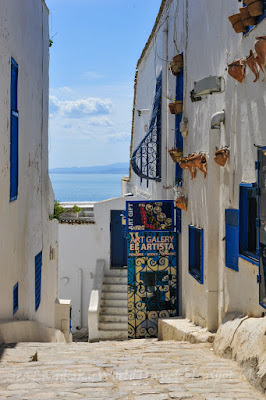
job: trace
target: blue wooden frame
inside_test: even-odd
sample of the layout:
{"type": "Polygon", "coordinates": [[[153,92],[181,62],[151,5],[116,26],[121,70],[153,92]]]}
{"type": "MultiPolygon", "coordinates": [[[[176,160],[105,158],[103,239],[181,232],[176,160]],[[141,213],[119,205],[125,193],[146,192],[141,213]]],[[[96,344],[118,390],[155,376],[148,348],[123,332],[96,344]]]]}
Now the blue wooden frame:
{"type": "Polygon", "coordinates": [[[18,282],[14,285],[13,290],[13,314],[14,316],[16,312],[17,312],[19,304],[18,301],[18,282]]]}
{"type": "MultiPolygon", "coordinates": [[[[260,188],[259,169],[259,151],[262,150],[266,150],[266,146],[265,146],[258,148],[257,155],[257,178],[257,197],[258,195],[257,204],[257,213],[259,219],[260,217],[259,197],[260,195],[260,188]]],[[[266,309],[266,304],[262,303],[261,300],[261,270],[260,261],[259,263],[259,273],[258,277],[259,287],[259,303],[262,307],[266,309]]],[[[259,223],[257,224],[258,228],[258,241],[260,247],[260,234],[259,223]]]]}
{"type": "Polygon", "coordinates": [[[226,267],[237,271],[239,270],[238,266],[239,250],[239,210],[235,209],[225,209],[225,235],[226,239],[225,246],[225,263],[226,267]]]}
{"type": "Polygon", "coordinates": [[[192,225],[189,225],[188,236],[189,234],[189,259],[188,268],[189,274],[201,284],[205,283],[204,282],[204,230],[200,228],[198,228],[192,225]],[[199,258],[200,266],[199,264],[200,272],[199,274],[198,271],[195,267],[195,261],[196,263],[195,256],[195,234],[196,232],[200,233],[200,247],[199,252],[200,250],[199,258]]]}
{"type": "Polygon", "coordinates": [[[10,202],[15,201],[18,195],[18,136],[19,122],[17,106],[18,100],[18,65],[15,60],[11,57],[11,68],[10,91],[10,202]]]}
{"type": "Polygon", "coordinates": [[[258,248],[255,255],[247,250],[248,231],[247,226],[248,228],[248,190],[257,191],[257,183],[241,183],[239,186],[239,257],[247,261],[253,263],[251,264],[259,265],[259,261],[258,248]]]}
{"type": "Polygon", "coordinates": [[[42,251],[37,255],[35,257],[35,311],[37,311],[40,305],[41,301],[41,284],[42,278],[41,280],[42,272],[42,251]]]}
{"type": "MultiPolygon", "coordinates": [[[[252,26],[247,27],[246,31],[242,34],[245,36],[252,30],[265,18],[266,18],[266,0],[263,0],[263,4],[264,10],[263,14],[257,17],[256,16],[257,22],[257,24],[252,26]]],[[[245,1],[243,1],[243,7],[247,6],[246,5],[245,1]]]]}

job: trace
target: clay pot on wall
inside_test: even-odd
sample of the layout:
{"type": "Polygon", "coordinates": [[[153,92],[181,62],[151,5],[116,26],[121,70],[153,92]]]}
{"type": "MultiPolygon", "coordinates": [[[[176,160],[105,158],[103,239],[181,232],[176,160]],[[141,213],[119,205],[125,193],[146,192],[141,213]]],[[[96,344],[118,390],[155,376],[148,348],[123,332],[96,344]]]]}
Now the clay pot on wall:
{"type": "Polygon", "coordinates": [[[174,56],[172,61],[170,63],[170,69],[172,73],[174,76],[178,75],[180,71],[183,66],[183,55],[181,54],[174,56]]]}
{"type": "Polygon", "coordinates": [[[183,195],[181,196],[175,201],[176,207],[185,211],[187,211],[187,198],[183,195]]]}
{"type": "Polygon", "coordinates": [[[241,59],[237,60],[236,60],[232,63],[228,65],[228,71],[229,75],[241,83],[243,80],[245,76],[245,65],[241,59]]]}
{"type": "Polygon", "coordinates": [[[173,161],[177,163],[178,162],[180,161],[183,155],[183,150],[178,148],[173,148],[169,150],[168,151],[168,152],[170,155],[173,161]]]}
{"type": "Polygon", "coordinates": [[[169,103],[169,109],[172,115],[173,114],[181,114],[183,110],[183,101],[176,101],[173,103],[169,103]]]}
{"type": "Polygon", "coordinates": [[[252,50],[250,50],[250,54],[244,61],[249,67],[254,74],[255,76],[255,80],[252,82],[256,82],[258,80],[259,76],[259,66],[252,50]]]}
{"type": "Polygon", "coordinates": [[[265,67],[266,67],[266,36],[262,36],[260,37],[256,37],[257,41],[255,44],[255,50],[257,54],[257,58],[262,66],[265,67]]]}
{"type": "Polygon", "coordinates": [[[215,152],[214,161],[219,165],[223,167],[225,164],[229,156],[229,152],[228,148],[224,148],[220,149],[215,152]]]}
{"type": "Polygon", "coordinates": [[[179,164],[179,165],[183,170],[188,169],[187,160],[187,158],[181,158],[179,164]]]}
{"type": "Polygon", "coordinates": [[[263,0],[245,0],[245,2],[247,6],[249,12],[252,17],[261,16],[259,15],[263,14],[263,0]]]}
{"type": "Polygon", "coordinates": [[[203,154],[192,154],[192,155],[188,157],[187,163],[190,164],[190,163],[194,165],[194,167],[202,171],[204,175],[204,178],[206,178],[207,174],[207,159],[205,155],[203,154]]]}
{"type": "Polygon", "coordinates": [[[244,8],[240,8],[239,10],[242,17],[242,19],[244,26],[251,26],[256,24],[256,18],[251,16],[249,12],[247,7],[242,7],[244,8]]]}
{"type": "Polygon", "coordinates": [[[246,28],[243,23],[241,14],[239,13],[237,14],[235,14],[228,17],[229,21],[231,22],[234,29],[236,33],[238,33],[245,32],[246,28]]]}

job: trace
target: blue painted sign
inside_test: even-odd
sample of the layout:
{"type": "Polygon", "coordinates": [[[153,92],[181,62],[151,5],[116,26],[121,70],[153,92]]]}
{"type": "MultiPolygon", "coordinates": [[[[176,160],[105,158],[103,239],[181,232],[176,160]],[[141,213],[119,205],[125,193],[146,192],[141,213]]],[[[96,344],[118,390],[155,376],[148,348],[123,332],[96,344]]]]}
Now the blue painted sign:
{"type": "Polygon", "coordinates": [[[174,231],[174,205],[173,201],[131,201],[133,202],[128,201],[126,209],[127,229],[129,231],[174,231]]]}

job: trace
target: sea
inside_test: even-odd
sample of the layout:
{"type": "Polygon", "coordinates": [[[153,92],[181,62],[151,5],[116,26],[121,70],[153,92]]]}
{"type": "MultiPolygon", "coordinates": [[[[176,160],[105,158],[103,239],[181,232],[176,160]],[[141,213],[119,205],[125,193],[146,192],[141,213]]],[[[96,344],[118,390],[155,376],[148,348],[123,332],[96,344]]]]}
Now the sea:
{"type": "Polygon", "coordinates": [[[121,180],[125,174],[68,174],[50,173],[50,177],[52,184],[56,200],[61,202],[74,201],[78,202],[81,201],[90,201],[95,202],[121,196],[121,180]]]}

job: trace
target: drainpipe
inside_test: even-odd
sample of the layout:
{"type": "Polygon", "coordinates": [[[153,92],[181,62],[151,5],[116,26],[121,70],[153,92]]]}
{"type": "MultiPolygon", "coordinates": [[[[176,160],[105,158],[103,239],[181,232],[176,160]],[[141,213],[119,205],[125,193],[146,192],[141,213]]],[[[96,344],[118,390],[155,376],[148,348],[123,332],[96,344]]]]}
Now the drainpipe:
{"type": "Polygon", "coordinates": [[[214,114],[211,119],[211,129],[220,129],[221,127],[221,123],[224,123],[225,119],[225,112],[223,111],[221,111],[214,114]]]}
{"type": "Polygon", "coordinates": [[[82,325],[82,272],[83,272],[81,268],[78,271],[78,281],[79,295],[78,312],[78,326],[76,327],[78,330],[81,329],[82,325]]]}
{"type": "Polygon", "coordinates": [[[233,113],[233,126],[232,133],[230,139],[230,162],[229,183],[229,202],[231,206],[233,205],[234,195],[235,174],[236,172],[236,159],[235,154],[236,142],[237,120],[237,85],[235,82],[234,91],[233,113]]]}
{"type": "MultiPolygon", "coordinates": [[[[162,141],[162,159],[161,157],[162,163],[161,167],[162,169],[162,182],[166,182],[166,186],[170,185],[169,184],[169,176],[168,159],[169,137],[169,123],[168,119],[170,114],[167,112],[168,108],[168,19],[166,19],[163,29],[163,54],[162,77],[162,138],[165,137],[165,140],[162,141]],[[163,177],[164,170],[163,165],[163,161],[165,164],[165,176],[163,177]]],[[[168,198],[168,193],[163,193],[163,187],[161,190],[163,194],[164,198],[168,198]]]]}

